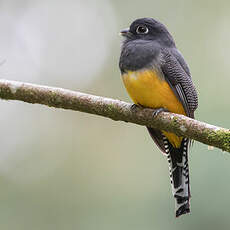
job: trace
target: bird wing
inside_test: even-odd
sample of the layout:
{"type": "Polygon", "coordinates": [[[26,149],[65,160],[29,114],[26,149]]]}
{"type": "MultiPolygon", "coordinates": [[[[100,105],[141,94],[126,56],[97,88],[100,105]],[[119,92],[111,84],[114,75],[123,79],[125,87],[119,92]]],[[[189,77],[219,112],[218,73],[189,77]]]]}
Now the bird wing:
{"type": "Polygon", "coordinates": [[[175,94],[182,104],[185,110],[187,116],[194,118],[194,112],[198,106],[198,98],[196,90],[191,79],[190,73],[188,68],[182,56],[174,50],[164,49],[162,49],[161,56],[162,54],[162,59],[161,70],[166,80],[174,92],[175,94]]]}
{"type": "Polygon", "coordinates": [[[171,48],[171,52],[173,55],[177,60],[180,64],[188,76],[191,78],[191,74],[188,66],[179,50],[175,47],[176,48],[171,48]]]}
{"type": "MultiPolygon", "coordinates": [[[[188,67],[181,54],[175,48],[171,50],[167,49],[162,49],[161,56],[162,63],[160,69],[165,79],[168,83],[174,92],[178,99],[182,104],[185,110],[187,116],[194,118],[194,112],[198,105],[198,98],[196,90],[192,82],[190,72],[188,67]]],[[[148,127],[147,128],[152,138],[157,145],[164,154],[165,152],[165,148],[164,143],[162,138],[163,136],[161,131],[148,127]]]]}

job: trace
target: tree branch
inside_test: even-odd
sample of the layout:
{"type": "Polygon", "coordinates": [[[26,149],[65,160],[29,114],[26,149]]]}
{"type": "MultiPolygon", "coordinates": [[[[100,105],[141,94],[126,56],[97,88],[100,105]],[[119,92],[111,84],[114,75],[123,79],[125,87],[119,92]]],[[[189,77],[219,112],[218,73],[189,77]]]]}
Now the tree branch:
{"type": "Polygon", "coordinates": [[[136,108],[135,110],[131,109],[131,104],[118,100],[76,92],[64,89],[44,86],[13,81],[3,80],[0,79],[0,98],[8,100],[18,100],[30,103],[34,103],[46,105],[51,107],[67,109],[89,113],[98,115],[110,118],[116,121],[122,121],[129,122],[175,133],[179,136],[187,137],[209,145],[217,147],[225,151],[230,152],[230,130],[224,128],[218,127],[180,115],[166,112],[162,112],[153,118],[153,109],[144,108],[136,108]]]}

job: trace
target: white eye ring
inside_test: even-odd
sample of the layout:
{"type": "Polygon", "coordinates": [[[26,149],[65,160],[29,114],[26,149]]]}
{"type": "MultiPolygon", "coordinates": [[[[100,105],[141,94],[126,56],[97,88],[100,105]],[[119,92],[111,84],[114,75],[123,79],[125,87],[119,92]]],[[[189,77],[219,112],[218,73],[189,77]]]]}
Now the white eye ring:
{"type": "Polygon", "coordinates": [[[138,34],[147,34],[149,31],[147,26],[141,25],[137,27],[136,32],[138,34]]]}

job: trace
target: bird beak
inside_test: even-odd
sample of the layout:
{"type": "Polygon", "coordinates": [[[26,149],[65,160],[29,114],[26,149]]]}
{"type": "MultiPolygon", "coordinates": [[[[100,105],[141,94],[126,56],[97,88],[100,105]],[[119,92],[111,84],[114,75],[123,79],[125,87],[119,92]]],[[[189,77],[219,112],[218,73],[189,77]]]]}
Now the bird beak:
{"type": "Polygon", "coordinates": [[[127,37],[131,34],[129,28],[127,28],[122,30],[121,29],[120,34],[122,36],[127,37]]]}

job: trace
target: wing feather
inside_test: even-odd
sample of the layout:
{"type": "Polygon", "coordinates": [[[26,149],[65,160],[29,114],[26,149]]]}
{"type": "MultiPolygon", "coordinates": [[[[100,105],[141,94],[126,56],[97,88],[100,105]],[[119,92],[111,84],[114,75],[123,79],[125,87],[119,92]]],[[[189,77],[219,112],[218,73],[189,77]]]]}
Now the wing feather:
{"type": "MultiPolygon", "coordinates": [[[[185,63],[185,61],[180,60],[180,62],[177,59],[169,49],[162,49],[162,62],[161,69],[163,73],[165,78],[168,82],[170,86],[175,93],[178,98],[181,102],[186,112],[186,115],[192,118],[194,118],[194,112],[196,109],[198,105],[198,98],[196,90],[191,79],[190,73],[186,64],[186,69],[185,71],[184,67],[179,63],[185,63]]],[[[179,57],[182,58],[182,56],[179,57]]]]}

